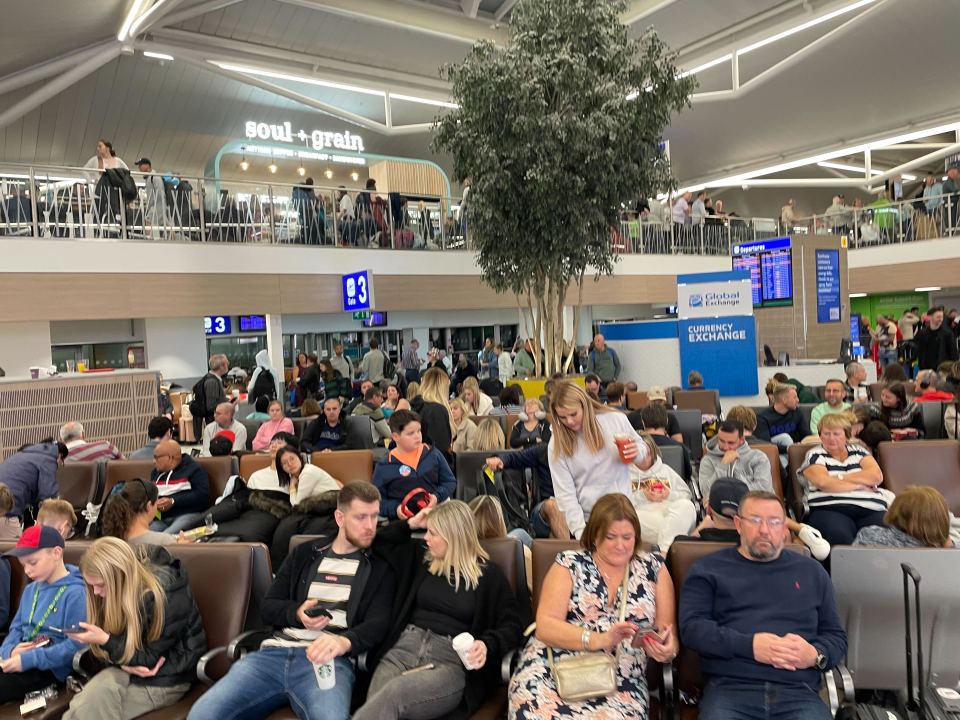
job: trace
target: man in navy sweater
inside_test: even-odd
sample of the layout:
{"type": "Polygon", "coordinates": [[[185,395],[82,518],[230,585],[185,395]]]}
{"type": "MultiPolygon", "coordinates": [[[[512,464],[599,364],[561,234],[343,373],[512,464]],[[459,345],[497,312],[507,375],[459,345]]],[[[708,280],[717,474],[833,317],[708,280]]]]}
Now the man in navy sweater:
{"type": "Polygon", "coordinates": [[[783,550],[787,534],[783,504],[776,495],[756,490],[745,495],[734,523],[741,537],[740,545],[719,551],[694,563],[680,594],[679,626],[683,644],[700,654],[700,667],[707,681],[699,709],[699,720],[830,720],[830,712],[818,695],[822,672],[837,665],[846,654],[846,634],[837,613],[831,580],[818,561],[783,550]]]}

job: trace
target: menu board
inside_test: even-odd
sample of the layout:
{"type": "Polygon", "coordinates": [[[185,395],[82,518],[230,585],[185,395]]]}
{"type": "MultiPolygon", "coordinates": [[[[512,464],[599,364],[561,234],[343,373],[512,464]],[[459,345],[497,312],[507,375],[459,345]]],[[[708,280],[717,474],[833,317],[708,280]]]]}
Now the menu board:
{"type": "Polygon", "coordinates": [[[787,305],[792,304],[792,251],[788,248],[765,253],[759,257],[761,258],[762,300],[764,305],[787,305]]]}

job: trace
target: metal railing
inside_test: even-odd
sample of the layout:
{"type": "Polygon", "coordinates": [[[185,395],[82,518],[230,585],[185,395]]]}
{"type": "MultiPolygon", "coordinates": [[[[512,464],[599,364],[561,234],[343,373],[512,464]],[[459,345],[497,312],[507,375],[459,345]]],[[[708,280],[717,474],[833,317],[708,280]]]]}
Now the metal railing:
{"type": "MultiPolygon", "coordinates": [[[[377,194],[331,187],[134,173],[137,194],[127,201],[102,170],[84,168],[3,164],[0,168],[0,236],[176,242],[210,242],[360,248],[417,249],[434,251],[471,250],[467,212],[462,212],[460,198],[401,193],[377,194]]],[[[955,234],[960,226],[960,195],[940,195],[892,203],[880,200],[864,207],[832,207],[827,213],[797,219],[789,228],[777,219],[719,214],[697,221],[674,222],[667,203],[648,213],[625,212],[609,234],[614,251],[625,254],[675,254],[729,256],[735,244],[793,234],[846,234],[852,248],[946,237],[955,234]]]]}
{"type": "Polygon", "coordinates": [[[136,185],[136,196],[125,200],[122,188],[112,185],[106,171],[64,167],[2,166],[0,174],[0,235],[87,240],[100,239],[169,242],[210,242],[374,248],[443,250],[468,250],[466,222],[459,198],[395,193],[382,194],[320,186],[228,180],[131,172],[136,185]]]}
{"type": "Polygon", "coordinates": [[[881,199],[865,206],[833,206],[825,213],[797,219],[791,227],[784,229],[784,234],[832,234],[848,236],[850,248],[861,248],[888,244],[903,243],[947,237],[957,234],[960,228],[960,194],[939,194],[894,202],[881,199]]]}

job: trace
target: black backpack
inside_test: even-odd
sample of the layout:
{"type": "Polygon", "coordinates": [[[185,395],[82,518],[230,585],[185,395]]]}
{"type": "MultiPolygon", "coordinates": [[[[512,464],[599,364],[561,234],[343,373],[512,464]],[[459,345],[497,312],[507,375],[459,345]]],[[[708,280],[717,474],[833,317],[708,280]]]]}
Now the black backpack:
{"type": "Polygon", "coordinates": [[[109,183],[113,186],[118,188],[124,202],[129,203],[138,198],[138,190],[134,180],[129,170],[125,168],[112,168],[105,170],[109,183]]]}
{"type": "Polygon", "coordinates": [[[530,505],[527,491],[525,475],[522,470],[510,469],[496,472],[492,482],[485,472],[481,472],[482,481],[478,488],[478,494],[492,495],[499,499],[508,531],[519,528],[524,530],[533,537],[534,533],[530,519],[530,505]]]}
{"type": "Polygon", "coordinates": [[[189,402],[188,407],[193,417],[196,418],[205,419],[206,415],[206,397],[204,387],[205,382],[213,373],[207,373],[194,384],[191,391],[193,395],[193,399],[189,402]]]}
{"type": "Polygon", "coordinates": [[[248,400],[249,404],[255,406],[258,398],[265,395],[271,401],[277,399],[276,383],[272,374],[269,370],[261,369],[256,381],[250,392],[248,400]]]}
{"type": "Polygon", "coordinates": [[[395,365],[387,353],[381,350],[384,357],[383,370],[383,376],[387,379],[393,379],[396,375],[396,367],[395,365]]]}

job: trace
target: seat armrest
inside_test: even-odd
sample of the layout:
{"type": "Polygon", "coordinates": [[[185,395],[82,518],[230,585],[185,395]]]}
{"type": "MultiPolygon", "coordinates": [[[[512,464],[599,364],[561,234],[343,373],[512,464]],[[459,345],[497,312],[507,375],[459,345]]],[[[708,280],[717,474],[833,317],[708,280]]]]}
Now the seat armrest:
{"type": "Polygon", "coordinates": [[[823,673],[824,686],[827,688],[827,697],[830,710],[830,716],[835,718],[841,704],[835,675],[832,671],[828,670],[823,673]]]}
{"type": "Polygon", "coordinates": [[[661,663],[661,680],[662,684],[661,693],[661,716],[663,720],[670,720],[674,714],[674,708],[676,704],[676,693],[675,670],[673,660],[665,663],[661,663]]]}
{"type": "Polygon", "coordinates": [[[209,649],[206,653],[204,653],[198,661],[196,670],[198,679],[202,682],[208,685],[212,685],[215,681],[207,675],[206,668],[210,661],[217,656],[227,651],[227,646],[220,646],[209,649]]]}
{"type": "Polygon", "coordinates": [[[74,653],[72,660],[72,668],[75,673],[85,680],[88,680],[103,668],[103,664],[90,653],[90,647],[85,647],[74,653]]]}
{"type": "Polygon", "coordinates": [[[518,653],[516,649],[512,649],[503,655],[501,662],[501,679],[505,684],[509,684],[513,671],[515,663],[518,658],[518,653]]]}
{"type": "Polygon", "coordinates": [[[364,672],[369,672],[368,664],[369,658],[369,652],[365,651],[358,656],[356,660],[357,664],[357,670],[364,672]]]}
{"type": "Polygon", "coordinates": [[[242,633],[232,640],[226,647],[226,651],[228,658],[232,661],[236,661],[247,652],[259,649],[261,643],[272,636],[272,632],[268,630],[250,630],[242,633]]]}
{"type": "Polygon", "coordinates": [[[855,688],[853,678],[845,663],[841,662],[834,668],[832,672],[838,675],[842,684],[842,694],[841,701],[846,702],[855,702],[855,688]]]}

